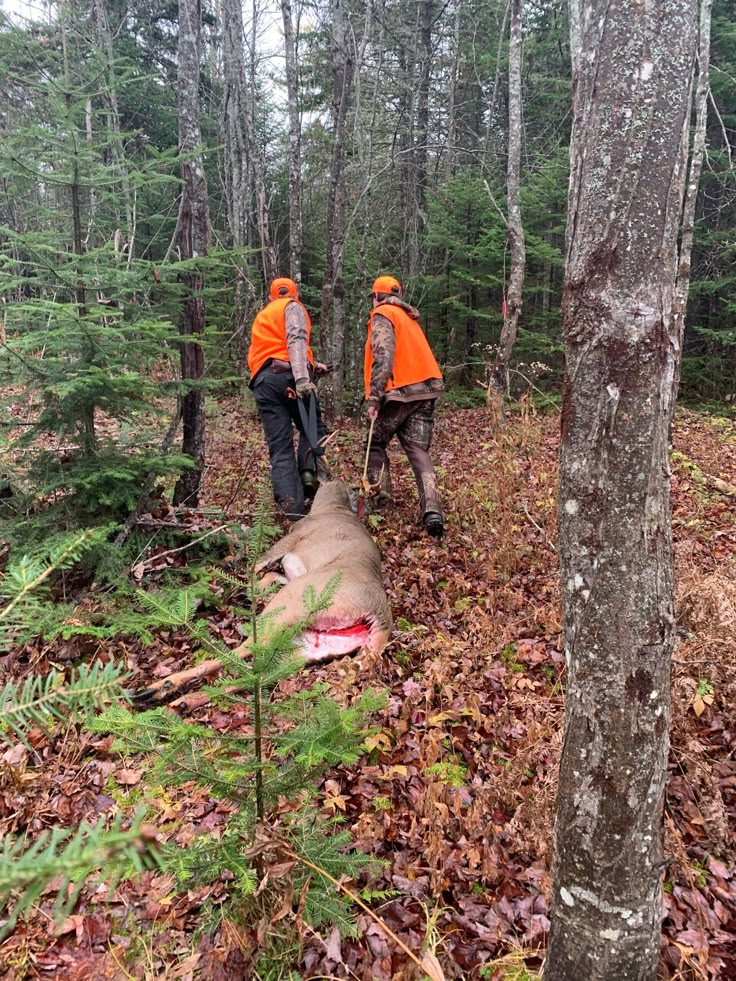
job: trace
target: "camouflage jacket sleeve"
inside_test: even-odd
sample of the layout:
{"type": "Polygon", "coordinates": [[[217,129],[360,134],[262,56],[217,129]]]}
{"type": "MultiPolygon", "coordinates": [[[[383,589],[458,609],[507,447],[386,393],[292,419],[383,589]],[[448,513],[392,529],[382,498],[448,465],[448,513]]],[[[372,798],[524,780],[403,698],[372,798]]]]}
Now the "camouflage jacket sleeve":
{"type": "Polygon", "coordinates": [[[379,400],[384,396],[388,382],[393,372],[395,349],[395,334],[393,324],[385,317],[378,313],[373,316],[371,336],[371,346],[373,357],[373,362],[371,374],[369,399],[374,400],[379,400]]]}
{"type": "Polygon", "coordinates": [[[292,372],[296,381],[309,378],[309,372],[307,350],[307,323],[304,310],[300,304],[295,302],[290,302],[285,308],[286,341],[292,372]]]}

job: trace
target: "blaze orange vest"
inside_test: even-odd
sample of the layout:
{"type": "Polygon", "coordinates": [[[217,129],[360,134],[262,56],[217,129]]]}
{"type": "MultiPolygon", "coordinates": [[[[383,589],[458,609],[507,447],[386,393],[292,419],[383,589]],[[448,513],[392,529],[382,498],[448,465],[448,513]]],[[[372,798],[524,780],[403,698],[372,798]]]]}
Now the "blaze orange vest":
{"type": "Polygon", "coordinates": [[[393,324],[395,333],[395,354],[392,374],[387,385],[387,391],[422,382],[431,379],[442,379],[442,374],[420,325],[400,307],[394,304],[385,303],[373,308],[369,320],[364,359],[364,376],[366,399],[370,394],[370,381],[374,359],[371,345],[373,316],[379,313],[393,324]]]}
{"type": "Polygon", "coordinates": [[[314,357],[309,343],[311,331],[311,320],[305,307],[291,296],[270,301],[256,316],[252,326],[250,347],[248,353],[248,362],[251,378],[255,377],[266,361],[272,358],[286,362],[290,361],[286,338],[286,329],[285,308],[290,303],[296,303],[303,309],[306,316],[307,332],[307,355],[310,363],[314,364],[314,357]]]}

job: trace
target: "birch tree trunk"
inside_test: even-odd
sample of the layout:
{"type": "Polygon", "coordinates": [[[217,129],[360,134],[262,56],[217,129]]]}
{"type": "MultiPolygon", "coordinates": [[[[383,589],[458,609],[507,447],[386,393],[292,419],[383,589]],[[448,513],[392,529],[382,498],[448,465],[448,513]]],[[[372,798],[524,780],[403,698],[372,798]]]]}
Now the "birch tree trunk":
{"type": "Polygon", "coordinates": [[[341,414],[343,407],[345,327],[345,289],[343,277],[343,261],[345,238],[345,190],[344,167],[347,114],[350,102],[354,65],[350,36],[350,27],[344,0],[330,0],[332,35],[331,55],[333,83],[333,144],[327,207],[326,232],[326,268],[322,291],[320,327],[323,354],[335,368],[324,389],[323,403],[328,417],[333,418],[341,414]]]}
{"type": "MultiPolygon", "coordinates": [[[[228,222],[234,248],[241,250],[253,244],[252,225],[253,181],[255,149],[250,121],[247,71],[245,57],[242,0],[222,0],[224,89],[223,94],[225,182],[226,189],[228,222]]],[[[234,302],[234,342],[240,375],[245,374],[249,315],[254,302],[254,292],[247,275],[243,256],[238,258],[238,272],[234,302]]]]}
{"type": "Polygon", "coordinates": [[[257,60],[259,19],[260,13],[258,0],[253,0],[252,7],[250,42],[250,97],[247,101],[246,126],[247,140],[252,149],[252,177],[255,199],[257,239],[261,250],[261,260],[264,283],[268,285],[278,274],[277,258],[271,235],[270,205],[265,186],[266,164],[264,151],[256,139],[257,97],[257,60]]]}
{"type": "Polygon", "coordinates": [[[222,0],[224,84],[224,127],[225,143],[224,152],[228,215],[228,221],[233,243],[236,248],[243,248],[248,242],[248,225],[250,197],[249,177],[251,169],[252,148],[247,138],[248,97],[243,42],[243,24],[241,0],[222,0]]]}
{"type": "Polygon", "coordinates": [[[298,101],[298,78],[295,41],[290,0],[282,0],[281,4],[284,32],[285,61],[289,125],[289,275],[298,285],[301,281],[301,261],[302,239],[300,151],[301,131],[298,101]]]}
{"type": "MultiPolygon", "coordinates": [[[[200,53],[200,8],[198,0],[179,0],[179,27],[177,92],[179,127],[179,150],[182,155],[181,174],[183,185],[180,218],[179,246],[181,259],[186,261],[207,256],[210,233],[207,187],[201,145],[199,101],[200,53]]],[[[182,452],[192,458],[195,466],[181,474],[174,490],[174,503],[197,507],[205,453],[205,427],[204,394],[197,384],[204,374],[204,357],[201,343],[204,327],[203,275],[190,267],[181,277],[187,291],[180,329],[181,334],[193,339],[181,343],[181,379],[183,383],[193,382],[195,386],[186,391],[182,400],[183,437],[182,452]]]]}
{"type": "Polygon", "coordinates": [[[461,32],[463,0],[456,0],[453,15],[452,44],[452,60],[450,68],[449,79],[447,111],[447,143],[448,147],[447,170],[450,176],[454,175],[457,167],[457,127],[456,108],[461,56],[461,32]]]}
{"type": "Polygon", "coordinates": [[[698,192],[704,157],[709,93],[710,44],[712,0],[700,0],[700,14],[698,52],[698,73],[695,100],[695,128],[681,226],[681,233],[675,297],[675,320],[680,353],[677,378],[679,385],[679,374],[681,362],[689,288],[695,219],[698,192]]]}
{"type": "Polygon", "coordinates": [[[429,125],[429,95],[431,74],[432,30],[434,15],[434,0],[420,0],[419,9],[418,42],[418,87],[415,142],[413,155],[414,171],[413,175],[414,205],[413,243],[410,253],[412,257],[412,267],[409,271],[409,278],[412,279],[421,272],[423,251],[422,246],[426,225],[426,204],[429,125]]]}
{"type": "Polygon", "coordinates": [[[568,0],[569,30],[569,37],[571,60],[571,65],[574,73],[576,67],[577,58],[580,52],[581,44],[582,19],[581,0],[568,0]]]}
{"type": "Polygon", "coordinates": [[[660,936],[663,859],[662,816],[669,742],[670,672],[674,627],[668,448],[679,353],[674,312],[678,230],[685,178],[682,145],[688,134],[690,81],[695,47],[696,0],[656,0],[641,6],[622,0],[592,0],[582,30],[581,52],[575,63],[573,128],[563,315],[567,355],[562,418],[559,525],[568,684],[564,743],[558,790],[551,932],[544,981],[654,981],[660,936]]]}
{"type": "Polygon", "coordinates": [[[502,408],[503,393],[508,391],[508,372],[522,306],[525,268],[525,243],[521,215],[520,188],[521,145],[522,141],[521,102],[521,52],[522,44],[521,21],[521,0],[511,0],[509,60],[509,123],[507,177],[507,230],[510,246],[510,274],[503,325],[494,366],[494,374],[496,409],[499,421],[503,419],[502,408]]]}

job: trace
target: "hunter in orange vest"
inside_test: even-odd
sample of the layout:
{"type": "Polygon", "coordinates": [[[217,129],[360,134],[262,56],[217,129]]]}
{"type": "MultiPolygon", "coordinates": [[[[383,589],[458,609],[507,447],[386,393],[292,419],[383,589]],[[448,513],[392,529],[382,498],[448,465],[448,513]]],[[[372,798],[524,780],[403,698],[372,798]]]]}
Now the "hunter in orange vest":
{"type": "Polygon", "coordinates": [[[386,447],[396,435],[412,466],[418,487],[423,525],[431,536],[441,537],[444,531],[442,508],[435,472],[429,453],[433,431],[436,402],[443,390],[442,374],[419,322],[419,312],[401,299],[401,284],[392,276],[382,276],[374,281],[372,292],[373,308],[369,318],[364,360],[364,378],[368,417],[374,425],[368,457],[368,477],[371,483],[379,486],[378,505],[391,500],[390,463],[386,447]]]}
{"type": "Polygon", "coordinates": [[[313,497],[318,485],[317,472],[319,470],[318,443],[327,433],[322,421],[314,379],[327,372],[327,367],[315,361],[310,345],[311,321],[307,310],[299,300],[297,284],[289,278],[278,278],[271,283],[269,302],[256,316],[252,326],[248,360],[251,377],[250,386],[253,390],[268,444],[274,496],[281,512],[293,521],[304,515],[305,493],[313,497]],[[293,425],[300,432],[296,459],[293,444],[293,425]]]}

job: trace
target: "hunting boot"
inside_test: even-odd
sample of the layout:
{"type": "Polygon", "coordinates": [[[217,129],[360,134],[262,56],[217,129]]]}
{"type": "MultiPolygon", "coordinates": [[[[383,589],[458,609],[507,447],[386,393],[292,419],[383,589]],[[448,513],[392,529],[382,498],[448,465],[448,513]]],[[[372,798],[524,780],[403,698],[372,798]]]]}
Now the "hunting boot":
{"type": "Polygon", "coordinates": [[[312,499],[315,495],[319,485],[319,480],[317,474],[314,470],[309,469],[301,472],[301,480],[304,491],[305,498],[312,499]]]}
{"type": "Polygon", "coordinates": [[[422,472],[419,476],[420,502],[422,513],[422,522],[428,534],[435,538],[441,538],[444,533],[444,523],[440,496],[434,472],[422,472]]]}

